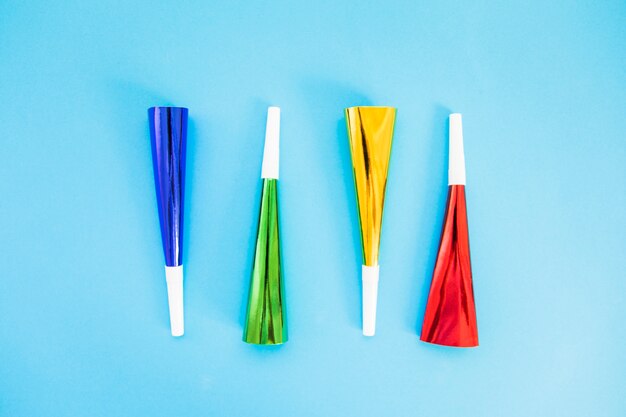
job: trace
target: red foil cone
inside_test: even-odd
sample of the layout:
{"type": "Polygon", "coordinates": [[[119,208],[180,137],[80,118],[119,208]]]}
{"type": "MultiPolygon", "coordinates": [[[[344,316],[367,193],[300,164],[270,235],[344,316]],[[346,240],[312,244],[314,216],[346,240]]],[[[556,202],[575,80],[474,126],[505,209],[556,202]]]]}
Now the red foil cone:
{"type": "Polygon", "coordinates": [[[421,335],[421,341],[443,345],[459,347],[478,347],[478,335],[473,290],[465,194],[465,185],[466,181],[463,145],[462,118],[461,114],[456,113],[449,116],[450,130],[449,135],[450,145],[448,179],[449,185],[448,196],[440,244],[430,289],[421,335]]]}
{"type": "Polygon", "coordinates": [[[433,276],[421,334],[421,341],[443,345],[461,347],[473,347],[478,346],[478,333],[473,290],[465,196],[465,185],[450,185],[449,189],[446,209],[439,250],[433,276]]]}

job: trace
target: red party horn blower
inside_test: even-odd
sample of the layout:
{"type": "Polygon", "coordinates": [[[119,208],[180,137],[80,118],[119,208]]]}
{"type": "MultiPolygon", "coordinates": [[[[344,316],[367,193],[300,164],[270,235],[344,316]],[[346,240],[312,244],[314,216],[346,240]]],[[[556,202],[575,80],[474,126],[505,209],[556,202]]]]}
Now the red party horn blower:
{"type": "Polygon", "coordinates": [[[451,114],[449,118],[449,189],[440,244],[432,280],[420,339],[425,342],[456,347],[478,347],[478,335],[472,279],[465,193],[466,178],[463,145],[462,120],[461,114],[451,114]]]}

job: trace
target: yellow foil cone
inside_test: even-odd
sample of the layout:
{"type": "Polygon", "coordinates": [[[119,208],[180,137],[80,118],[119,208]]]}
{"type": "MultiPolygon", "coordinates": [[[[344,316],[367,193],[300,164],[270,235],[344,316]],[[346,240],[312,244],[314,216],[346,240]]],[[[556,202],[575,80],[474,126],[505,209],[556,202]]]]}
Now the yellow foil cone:
{"type": "Polygon", "coordinates": [[[359,217],[362,241],[363,261],[363,334],[372,337],[375,333],[377,295],[379,271],[378,261],[385,192],[395,119],[396,109],[391,107],[352,107],[345,110],[354,176],[359,217]]]}

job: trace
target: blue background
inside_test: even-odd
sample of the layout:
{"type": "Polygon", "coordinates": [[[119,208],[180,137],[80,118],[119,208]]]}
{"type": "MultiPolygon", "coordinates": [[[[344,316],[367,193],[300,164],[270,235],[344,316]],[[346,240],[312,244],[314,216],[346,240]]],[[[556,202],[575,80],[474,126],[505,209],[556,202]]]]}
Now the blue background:
{"type": "Polygon", "coordinates": [[[5,416],[529,416],[626,416],[626,322],[626,4],[622,1],[389,1],[385,2],[155,1],[5,1],[0,1],[0,263],[0,415],[5,416]],[[477,309],[481,347],[467,350],[431,346],[418,341],[441,225],[446,193],[448,113],[463,112],[468,180],[468,205],[477,309]],[[398,116],[390,169],[381,251],[381,274],[377,336],[367,340],[360,331],[360,241],[343,107],[370,104],[397,106],[398,116]],[[254,347],[241,342],[260,192],[260,170],[267,105],[282,106],[281,222],[291,341],[281,347],[254,347]],[[146,111],[152,105],[182,105],[190,108],[186,211],[186,335],[179,339],[170,337],[146,111]]]}

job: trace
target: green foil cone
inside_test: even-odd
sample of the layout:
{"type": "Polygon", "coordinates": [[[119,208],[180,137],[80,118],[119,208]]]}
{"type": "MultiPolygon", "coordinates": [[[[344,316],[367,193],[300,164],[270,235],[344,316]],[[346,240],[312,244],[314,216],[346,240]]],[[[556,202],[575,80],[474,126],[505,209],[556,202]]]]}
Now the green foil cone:
{"type": "Polygon", "coordinates": [[[277,180],[265,178],[263,184],[258,230],[253,268],[250,286],[243,340],[248,343],[265,345],[282,344],[288,340],[283,280],[281,271],[278,210],[277,180]]]}

